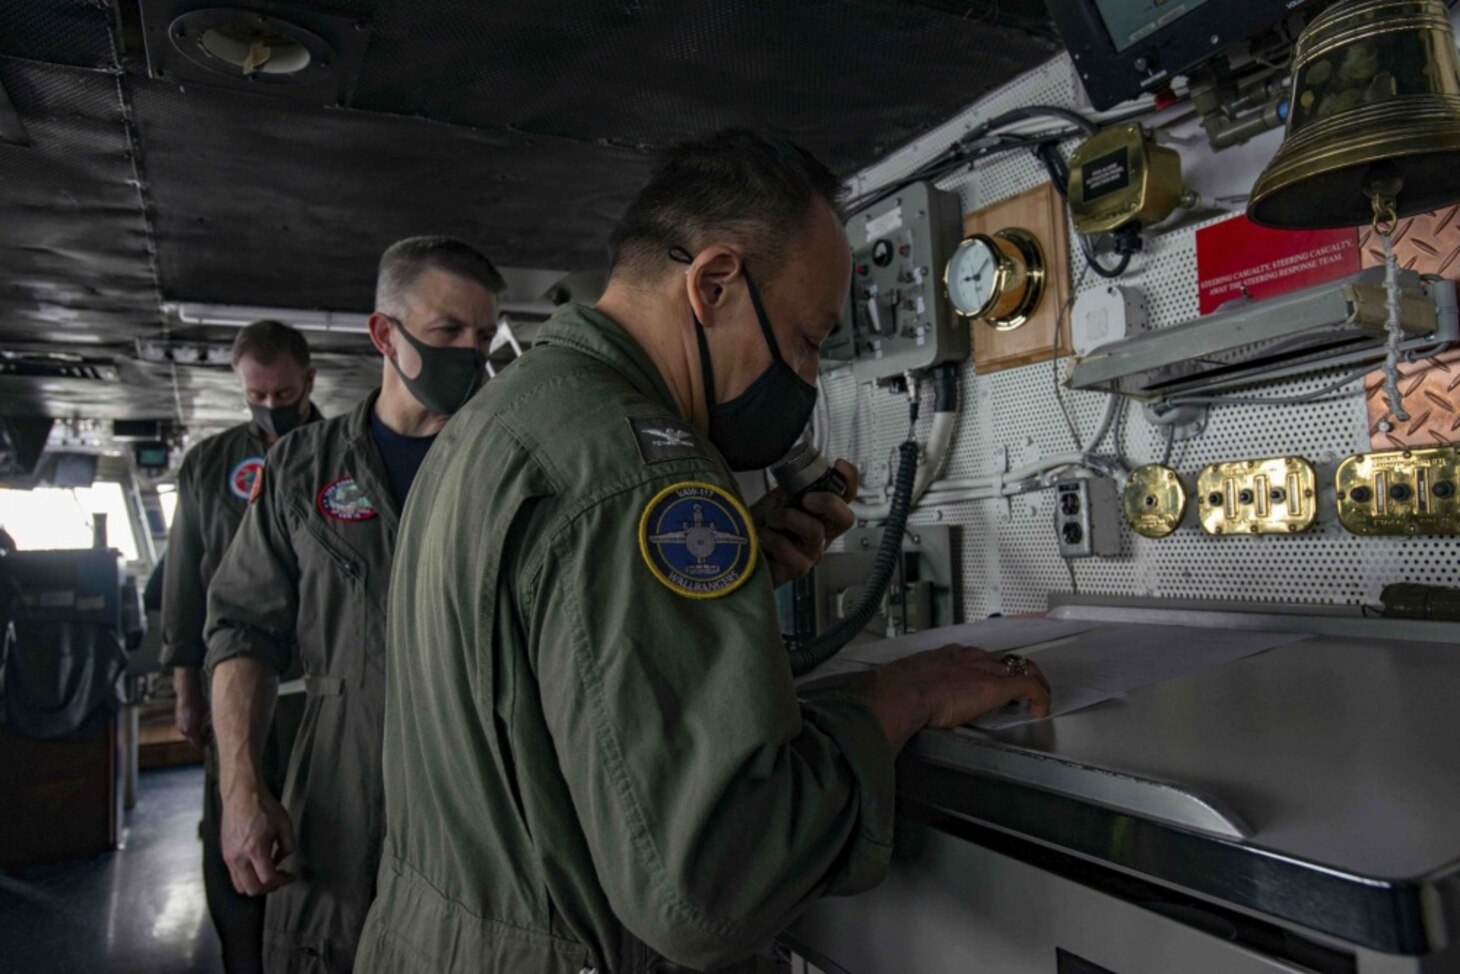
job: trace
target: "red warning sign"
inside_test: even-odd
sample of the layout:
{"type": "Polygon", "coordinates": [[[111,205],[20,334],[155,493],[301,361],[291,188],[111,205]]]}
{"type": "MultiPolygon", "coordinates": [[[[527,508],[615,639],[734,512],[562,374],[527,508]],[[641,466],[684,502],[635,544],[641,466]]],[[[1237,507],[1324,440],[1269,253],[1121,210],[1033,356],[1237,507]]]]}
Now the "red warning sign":
{"type": "Polygon", "coordinates": [[[1321,284],[1360,271],[1357,229],[1289,231],[1260,227],[1240,215],[1196,232],[1197,264],[1200,314],[1206,315],[1232,299],[1245,296],[1259,300],[1321,284]]]}

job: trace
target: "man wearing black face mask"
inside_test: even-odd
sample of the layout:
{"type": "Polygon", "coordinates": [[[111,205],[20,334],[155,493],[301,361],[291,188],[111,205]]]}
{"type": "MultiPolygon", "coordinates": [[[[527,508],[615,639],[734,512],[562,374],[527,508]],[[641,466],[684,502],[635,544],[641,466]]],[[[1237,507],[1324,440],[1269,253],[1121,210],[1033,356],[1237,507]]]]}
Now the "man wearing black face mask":
{"type": "MultiPolygon", "coordinates": [[[[849,285],[851,257],[836,209],[837,179],[799,147],[733,130],[672,149],[616,230],[612,278],[597,306],[562,309],[535,345],[456,418],[425,465],[407,508],[391,594],[384,773],[388,828],[376,899],[362,941],[359,968],[372,974],[403,971],[642,974],[737,967],[818,895],[863,890],[880,879],[891,853],[894,754],[920,727],[957,725],[1023,697],[1040,713],[1049,701],[1035,674],[1019,675],[978,649],[951,647],[893,664],[846,691],[798,701],[775,611],[769,543],[738,495],[731,470],[762,465],[789,450],[811,413],[820,342],[836,327],[849,285]]],[[[844,499],[823,494],[819,512],[780,525],[814,547],[848,523],[844,499]]]]}
{"type": "MultiPolygon", "coordinates": [[[[263,899],[243,896],[232,887],[220,847],[221,805],[207,701],[200,676],[205,656],[204,630],[207,588],[244,515],[247,501],[261,474],[266,450],[291,429],[320,418],[310,399],[315,377],[306,340],[299,331],[278,321],[263,320],[240,329],[233,346],[232,361],[253,420],[203,440],[186,453],[178,473],[177,496],[163,573],[162,626],[162,664],[173,669],[176,727],[206,753],[204,812],[201,828],[205,893],[229,974],[261,971],[263,899]]],[[[282,781],[283,759],[292,743],[297,709],[292,701],[277,714],[264,750],[265,776],[277,784],[282,781]]]]}
{"type": "Polygon", "coordinates": [[[268,893],[264,935],[265,969],[271,972],[342,972],[351,970],[361,927],[372,897],[384,821],[380,768],[385,672],[385,613],[400,517],[418,470],[449,416],[472,399],[484,380],[485,353],[494,329],[502,276],[481,252],[452,238],[424,237],[397,242],[381,258],[369,337],[382,358],[381,386],[347,415],[301,429],[268,453],[266,473],[209,592],[207,637],[220,765],[223,855],[236,890],[251,896],[268,893]],[[305,712],[281,795],[261,775],[262,733],[281,675],[302,664],[306,694],[305,712]]]}

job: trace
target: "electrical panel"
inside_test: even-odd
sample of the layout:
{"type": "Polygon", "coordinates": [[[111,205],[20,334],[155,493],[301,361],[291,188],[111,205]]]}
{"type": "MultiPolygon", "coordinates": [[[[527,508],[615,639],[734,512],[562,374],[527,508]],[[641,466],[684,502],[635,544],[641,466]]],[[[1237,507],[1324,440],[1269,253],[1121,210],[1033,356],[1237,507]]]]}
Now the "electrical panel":
{"type": "MultiPolygon", "coordinates": [[[[1317,516],[1320,522],[1335,512],[1333,475],[1324,469],[1327,456],[1403,449],[1380,433],[1372,447],[1364,443],[1383,414],[1365,416],[1359,400],[1346,398],[1339,402],[1275,408],[1234,407],[1212,409],[1204,433],[1190,440],[1176,439],[1168,465],[1179,470],[1189,502],[1180,528],[1153,541],[1122,528],[1122,555],[1076,561],[1080,589],[1130,597],[1154,593],[1167,598],[1287,601],[1324,605],[1377,605],[1381,587],[1398,579],[1455,587],[1459,541],[1424,529],[1409,534],[1355,536],[1336,523],[1275,536],[1247,535],[1252,544],[1207,534],[1195,522],[1206,506],[1196,487],[1197,472],[1211,463],[1286,455],[1308,458],[1319,471],[1317,516]]],[[[1200,315],[1195,230],[1186,228],[1150,238],[1132,273],[1114,284],[1136,288],[1146,297],[1152,335],[1180,329],[1204,348],[1160,349],[1161,362],[1187,362],[1201,377],[1178,381],[1177,393],[1332,398],[1318,390],[1339,376],[1339,371],[1282,375],[1262,370],[1261,353],[1278,357],[1286,369],[1307,360],[1273,345],[1291,339],[1309,358],[1333,348],[1369,348],[1383,329],[1383,289],[1359,279],[1348,300],[1339,280],[1324,286],[1325,296],[1287,306],[1290,328],[1253,301],[1240,316],[1200,315]],[[1224,362],[1264,383],[1260,391],[1225,380],[1224,362]],[[1250,327],[1278,334],[1253,349],[1250,327]],[[1363,323],[1342,324],[1355,309],[1363,323]]],[[[964,572],[961,593],[967,618],[1043,610],[1066,570],[1051,537],[1053,497],[953,504],[934,490],[917,510],[913,521],[967,524],[968,547],[955,555],[964,572]]],[[[1006,358],[1013,367],[964,370],[963,402],[945,478],[977,478],[1071,449],[1068,427],[1050,392],[1049,352],[1056,339],[1052,323],[1037,344],[1044,357],[1006,358]]],[[[830,414],[829,440],[846,456],[863,459],[871,479],[886,479],[880,467],[907,435],[906,403],[892,396],[870,395],[848,367],[822,377],[830,414]]],[[[938,178],[938,186],[960,192],[965,214],[982,212],[1049,185],[1048,174],[1030,151],[989,156],[972,170],[938,178]]],[[[948,122],[950,133],[1023,105],[1052,104],[1076,109],[1086,102],[1078,81],[1088,63],[1060,55],[948,122]]],[[[1280,138],[1274,132],[1263,150],[1189,153],[1181,142],[1187,174],[1209,201],[1252,185],[1280,138]]],[[[1445,225],[1441,215],[1417,219],[1398,249],[1417,238],[1439,256],[1413,250],[1417,268],[1434,274],[1460,241],[1454,220],[1445,225]]],[[[936,158],[945,141],[919,138],[917,147],[899,151],[859,174],[859,188],[889,182],[936,158]]],[[[1165,456],[1167,426],[1151,424],[1134,408],[1119,433],[1133,466],[1165,456]]],[[[1065,398],[1081,432],[1097,428],[1107,404],[1105,397],[1075,393],[1065,398]]],[[[1047,255],[1072,251],[1072,272],[1050,274],[1050,287],[1074,285],[1082,265],[1077,239],[1068,248],[1041,234],[1047,255]]],[[[1109,287],[1093,271],[1062,297],[1051,290],[1039,312],[1062,310],[1070,297],[1109,287]]],[[[1415,388],[1419,362],[1402,365],[1407,402],[1416,419],[1431,403],[1415,388]]],[[[1460,364],[1444,357],[1423,388],[1441,392],[1460,375],[1460,364]]],[[[1417,302],[1422,282],[1406,280],[1402,316],[1423,325],[1417,302]]],[[[1148,400],[1162,392],[1156,370],[1129,380],[1148,400]]],[[[992,221],[965,228],[990,233],[1004,226],[1030,224],[1000,212],[992,221]]],[[[1012,332],[974,331],[975,340],[1016,338],[1037,328],[1034,321],[1012,332]]],[[[1168,130],[1205,145],[1200,118],[1168,130]]],[[[1105,391],[1122,383],[1110,368],[1095,388],[1105,391]]],[[[1208,3],[1203,7],[1232,16],[1241,5],[1208,3]]],[[[1072,308],[1061,317],[1060,338],[1070,338],[1072,308]]],[[[1090,361],[1108,363],[1110,347],[1101,347],[1090,361]]]]}
{"type": "Polygon", "coordinates": [[[943,279],[944,267],[961,238],[961,206],[957,195],[934,188],[929,182],[916,182],[851,217],[846,226],[854,263],[850,298],[841,329],[823,349],[823,360],[830,368],[851,359],[857,380],[879,382],[948,362],[962,361],[969,355],[970,339],[968,325],[951,312],[943,279]]]}
{"type": "Polygon", "coordinates": [[[1448,446],[1367,454],[1348,457],[1339,465],[1336,476],[1338,518],[1345,529],[1357,535],[1460,535],[1460,449],[1448,446]]]}
{"type": "Polygon", "coordinates": [[[1109,557],[1120,553],[1120,538],[1118,526],[1119,508],[1114,481],[1105,478],[1081,478],[1056,482],[1055,530],[1059,553],[1062,558],[1109,557]]]}
{"type": "Polygon", "coordinates": [[[1268,459],[1231,461],[1207,466],[1198,475],[1197,492],[1203,530],[1212,535],[1284,535],[1302,532],[1313,526],[1318,519],[1320,503],[1318,473],[1305,458],[1289,456],[1268,459]]]}

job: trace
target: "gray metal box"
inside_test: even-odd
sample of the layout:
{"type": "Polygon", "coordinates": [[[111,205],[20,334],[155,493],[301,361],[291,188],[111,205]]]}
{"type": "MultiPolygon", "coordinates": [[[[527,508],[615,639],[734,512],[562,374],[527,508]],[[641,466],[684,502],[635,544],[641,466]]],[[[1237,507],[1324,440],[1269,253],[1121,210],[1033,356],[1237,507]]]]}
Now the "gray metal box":
{"type": "Polygon", "coordinates": [[[851,293],[840,333],[825,352],[828,366],[852,358],[857,381],[879,381],[948,362],[965,360],[969,354],[970,338],[968,324],[951,312],[942,278],[947,259],[961,238],[961,204],[958,196],[919,181],[854,215],[846,225],[854,263],[851,293]]]}
{"type": "Polygon", "coordinates": [[[1120,536],[1118,522],[1120,509],[1114,481],[1102,477],[1065,480],[1056,483],[1055,524],[1056,537],[1060,556],[1064,558],[1111,557],[1120,552],[1120,536]]]}

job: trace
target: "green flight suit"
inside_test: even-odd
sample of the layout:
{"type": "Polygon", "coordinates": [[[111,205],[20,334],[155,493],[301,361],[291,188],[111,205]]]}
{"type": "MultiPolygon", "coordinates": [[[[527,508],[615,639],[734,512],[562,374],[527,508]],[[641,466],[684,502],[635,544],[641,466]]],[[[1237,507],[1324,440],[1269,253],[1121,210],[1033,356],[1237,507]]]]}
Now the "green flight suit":
{"type": "Polygon", "coordinates": [[[296,430],[269,451],[263,484],[213,581],[208,602],[208,669],[236,656],[260,660],[284,675],[296,660],[302,663],[306,689],[305,711],[280,798],[292,818],[298,850],[283,866],[299,878],[268,896],[265,927],[265,970],[272,972],[350,971],[373,890],[384,828],[380,770],[385,671],[385,613],[391,560],[399,521],[381,457],[368,429],[377,391],[346,415],[296,430]]]}
{"type": "MultiPolygon", "coordinates": [[[[247,422],[205,439],[188,451],[179,469],[176,500],[163,573],[161,665],[170,670],[175,667],[203,668],[206,652],[204,633],[207,589],[245,514],[251,489],[262,471],[267,448],[259,430],[247,422]]],[[[210,720],[204,723],[206,773],[203,818],[200,828],[203,851],[204,886],[210,914],[219,934],[225,965],[230,974],[259,970],[264,898],[246,896],[234,890],[221,850],[217,767],[210,720]]],[[[284,697],[277,708],[263,756],[264,771],[273,788],[282,784],[284,766],[302,715],[302,700],[284,697]]],[[[317,409],[310,408],[311,419],[319,417],[317,409]]]]}
{"type": "Polygon", "coordinates": [[[187,452],[178,471],[176,505],[169,534],[168,557],[164,566],[161,662],[164,668],[187,667],[202,669],[206,652],[204,633],[207,588],[242,520],[254,480],[262,470],[267,447],[253,423],[243,423],[202,441],[187,452]]]}
{"type": "Polygon", "coordinates": [[[388,828],[377,897],[361,944],[360,969],[375,974],[462,972],[574,974],[587,970],[616,974],[735,965],[770,940],[817,895],[864,890],[882,878],[891,852],[894,753],[866,706],[839,695],[798,702],[779,629],[768,571],[754,557],[754,536],[723,458],[678,417],[662,380],[638,345],[611,319],[587,307],[560,310],[534,346],[452,419],[420,471],[407,506],[391,595],[388,699],[384,759],[388,828]],[[717,535],[700,535],[699,554],[746,571],[734,581],[662,583],[646,551],[666,549],[683,558],[688,531],[702,529],[698,507],[660,536],[644,515],[685,489],[724,511],[717,535]]]}

